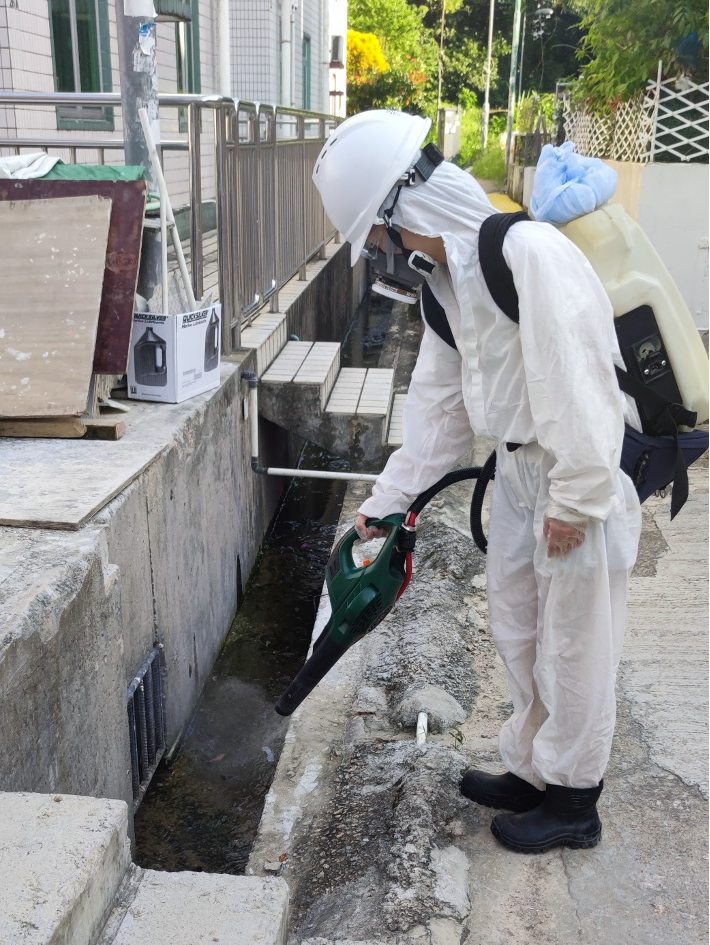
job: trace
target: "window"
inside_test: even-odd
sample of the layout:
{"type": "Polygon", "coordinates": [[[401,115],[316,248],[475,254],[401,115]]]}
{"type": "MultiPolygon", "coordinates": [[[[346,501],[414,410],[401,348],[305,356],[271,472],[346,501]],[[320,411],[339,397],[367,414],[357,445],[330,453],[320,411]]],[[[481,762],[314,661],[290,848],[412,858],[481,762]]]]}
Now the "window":
{"type": "MultiPolygon", "coordinates": [[[[107,0],[49,0],[51,38],[56,92],[92,92],[111,91],[111,67],[110,63],[107,0]]],[[[62,106],[57,108],[57,121],[59,129],[76,128],[106,130],[113,130],[113,109],[98,106],[62,106]]]]}
{"type": "Polygon", "coordinates": [[[302,98],[303,102],[302,107],[309,111],[311,107],[311,38],[304,35],[302,45],[302,60],[303,80],[302,84],[303,94],[302,98]]]}

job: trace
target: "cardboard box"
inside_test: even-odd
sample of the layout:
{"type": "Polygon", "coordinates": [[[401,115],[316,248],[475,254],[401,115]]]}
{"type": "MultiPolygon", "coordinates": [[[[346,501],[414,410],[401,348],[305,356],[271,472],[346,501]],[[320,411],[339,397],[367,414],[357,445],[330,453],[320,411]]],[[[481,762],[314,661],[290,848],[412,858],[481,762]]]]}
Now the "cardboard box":
{"type": "Polygon", "coordinates": [[[177,315],[135,313],[128,371],[128,396],[133,399],[173,403],[179,403],[200,393],[216,388],[220,381],[220,333],[221,305],[215,304],[198,311],[177,315]]]}

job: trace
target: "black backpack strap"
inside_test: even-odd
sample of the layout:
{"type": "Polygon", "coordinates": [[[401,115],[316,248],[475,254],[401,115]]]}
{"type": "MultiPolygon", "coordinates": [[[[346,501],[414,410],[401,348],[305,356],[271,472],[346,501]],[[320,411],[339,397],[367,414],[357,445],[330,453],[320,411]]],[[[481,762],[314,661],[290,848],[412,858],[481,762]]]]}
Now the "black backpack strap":
{"type": "Polygon", "coordinates": [[[457,350],[451,329],[444,309],[436,299],[431,290],[426,280],[422,288],[421,302],[422,304],[422,312],[426,323],[444,342],[455,350],[457,350]]]}
{"type": "Polygon", "coordinates": [[[482,273],[488,289],[496,305],[513,321],[519,323],[519,301],[512,274],[503,256],[503,243],[509,228],[519,222],[531,221],[525,210],[514,213],[500,213],[491,215],[482,222],[479,232],[478,249],[482,273]]]}

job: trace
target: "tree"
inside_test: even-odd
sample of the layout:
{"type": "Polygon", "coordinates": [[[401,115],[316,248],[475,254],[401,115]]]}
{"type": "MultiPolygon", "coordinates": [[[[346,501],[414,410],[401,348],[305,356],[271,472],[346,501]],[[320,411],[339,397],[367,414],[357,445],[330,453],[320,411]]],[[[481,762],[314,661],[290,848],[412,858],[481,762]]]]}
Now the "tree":
{"type": "Polygon", "coordinates": [[[401,108],[411,112],[432,113],[432,95],[435,105],[437,49],[434,34],[423,25],[425,9],[411,5],[405,0],[351,0],[349,7],[349,23],[351,28],[361,34],[374,34],[379,41],[383,55],[389,68],[372,73],[365,82],[352,82],[348,77],[348,113],[353,114],[368,108],[401,108]]]}
{"type": "Polygon", "coordinates": [[[577,56],[583,63],[583,74],[577,86],[577,94],[592,107],[598,109],[608,108],[641,92],[649,79],[655,75],[658,61],[662,60],[665,75],[681,75],[688,71],[695,71],[699,77],[707,79],[708,65],[708,10],[705,0],[590,0],[582,25],[589,30],[577,56]]]}
{"type": "Polygon", "coordinates": [[[388,71],[390,67],[383,53],[379,39],[372,33],[363,33],[349,28],[347,38],[347,83],[355,86],[373,82],[378,76],[388,71]]]}

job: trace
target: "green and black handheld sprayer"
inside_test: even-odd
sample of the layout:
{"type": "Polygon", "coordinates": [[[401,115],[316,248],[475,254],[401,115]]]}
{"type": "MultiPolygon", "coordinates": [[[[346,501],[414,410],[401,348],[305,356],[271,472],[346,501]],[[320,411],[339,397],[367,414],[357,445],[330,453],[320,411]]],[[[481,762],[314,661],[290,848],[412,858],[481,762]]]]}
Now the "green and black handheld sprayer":
{"type": "Polygon", "coordinates": [[[487,545],[481,522],[481,511],[486,488],[495,471],[495,452],[482,467],[471,467],[451,472],[415,499],[406,514],[394,514],[380,520],[368,520],[368,526],[390,529],[376,558],[359,566],[353,559],[353,546],[360,537],[353,526],[335,546],[327,563],[325,576],[332,612],[327,624],[314,644],[311,656],[275,706],[277,713],[287,717],[297,708],[349,648],[371,631],[384,619],[409,585],[412,575],[412,556],[415,546],[417,516],[433,497],[449,486],[465,480],[476,479],[471,506],[471,531],[477,546],[485,553],[487,545]]]}

